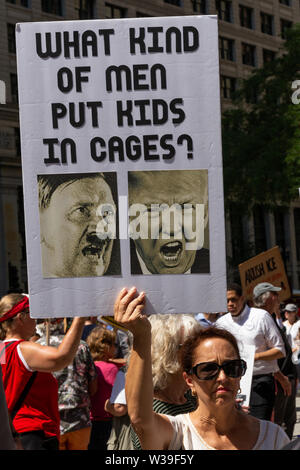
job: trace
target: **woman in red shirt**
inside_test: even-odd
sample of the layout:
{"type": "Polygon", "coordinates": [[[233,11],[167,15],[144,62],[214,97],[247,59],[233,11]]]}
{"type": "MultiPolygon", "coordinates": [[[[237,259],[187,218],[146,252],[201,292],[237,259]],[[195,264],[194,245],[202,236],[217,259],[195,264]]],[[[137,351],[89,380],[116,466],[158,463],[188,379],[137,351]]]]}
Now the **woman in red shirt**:
{"type": "Polygon", "coordinates": [[[31,387],[13,421],[14,428],[18,432],[23,448],[29,450],[58,449],[59,429],[58,394],[57,382],[51,373],[64,368],[73,360],[79,344],[84,324],[85,318],[75,318],[69,330],[58,348],[43,346],[28,340],[35,334],[36,321],[29,316],[29,303],[28,296],[21,294],[9,294],[0,299],[0,322],[1,336],[5,338],[1,346],[1,362],[3,377],[3,383],[9,412],[12,413],[21,394],[35,370],[37,372],[31,387]]]}

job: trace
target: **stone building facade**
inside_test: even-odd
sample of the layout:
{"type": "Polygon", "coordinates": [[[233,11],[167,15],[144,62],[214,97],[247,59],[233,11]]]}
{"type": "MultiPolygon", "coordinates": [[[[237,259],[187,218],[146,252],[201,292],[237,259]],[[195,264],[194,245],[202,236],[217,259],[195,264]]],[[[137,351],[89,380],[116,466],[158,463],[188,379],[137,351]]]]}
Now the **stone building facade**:
{"type": "MultiPolygon", "coordinates": [[[[287,29],[300,20],[300,5],[298,0],[112,0],[0,0],[0,296],[10,290],[27,291],[25,235],[23,205],[20,136],[19,127],[16,54],[14,29],[17,22],[137,17],[152,16],[171,16],[209,14],[218,14],[219,20],[220,79],[222,100],[221,105],[223,110],[230,106],[232,94],[238,85],[239,79],[244,78],[256,67],[260,67],[267,61],[273,60],[280,51],[287,29]]],[[[300,288],[300,198],[289,206],[270,213],[260,207],[256,208],[251,217],[240,220],[226,217],[226,241],[228,261],[228,277],[234,277],[237,273],[236,265],[237,255],[236,239],[250,250],[244,256],[250,256],[278,244],[281,248],[291,286],[296,293],[300,288]]]]}

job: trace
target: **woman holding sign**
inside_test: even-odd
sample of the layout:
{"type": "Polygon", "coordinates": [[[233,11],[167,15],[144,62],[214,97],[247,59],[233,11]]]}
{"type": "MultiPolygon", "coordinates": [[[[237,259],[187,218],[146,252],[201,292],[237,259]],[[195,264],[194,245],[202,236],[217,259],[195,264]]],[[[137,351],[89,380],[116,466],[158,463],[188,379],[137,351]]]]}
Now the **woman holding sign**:
{"type": "Polygon", "coordinates": [[[198,401],[197,409],[189,414],[178,415],[174,417],[155,413],[152,408],[153,394],[151,363],[151,327],[146,315],[143,314],[145,299],[145,293],[137,295],[136,288],[130,290],[122,289],[115,303],[115,320],[130,330],[134,337],[133,347],[126,379],[126,392],[128,411],[133,426],[139,437],[143,449],[168,450],[268,450],[279,449],[290,441],[280,426],[270,422],[256,419],[236,407],[236,398],[240,385],[240,379],[246,370],[246,363],[241,359],[235,338],[227,331],[213,327],[194,333],[184,342],[179,353],[185,381],[198,401]]]}
{"type": "Polygon", "coordinates": [[[9,294],[0,299],[0,327],[2,335],[6,337],[1,345],[1,361],[5,393],[9,412],[15,428],[20,437],[23,448],[27,450],[58,450],[59,426],[58,397],[58,383],[51,373],[64,368],[73,360],[79,344],[84,324],[85,318],[75,318],[69,330],[58,348],[43,346],[28,340],[34,335],[36,322],[29,316],[29,303],[28,296],[21,294],[9,294]]]}

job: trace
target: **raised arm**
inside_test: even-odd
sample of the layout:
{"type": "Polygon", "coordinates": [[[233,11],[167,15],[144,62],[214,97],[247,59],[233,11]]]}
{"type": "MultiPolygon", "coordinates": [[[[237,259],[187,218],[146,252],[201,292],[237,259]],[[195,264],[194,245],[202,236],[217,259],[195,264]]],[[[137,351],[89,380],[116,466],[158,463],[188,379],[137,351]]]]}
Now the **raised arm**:
{"type": "Polygon", "coordinates": [[[122,289],[115,303],[114,319],[133,333],[133,345],[128,368],[125,387],[128,412],[134,429],[138,436],[143,449],[149,449],[160,450],[167,449],[173,435],[173,429],[168,419],[160,415],[156,414],[153,410],[153,390],[151,356],[151,326],[147,316],[143,314],[145,299],[144,292],[138,295],[136,289],[132,288],[129,292],[127,289],[122,289]]]}
{"type": "Polygon", "coordinates": [[[84,318],[75,317],[71,326],[58,348],[47,346],[43,346],[35,342],[25,341],[20,344],[21,352],[26,362],[31,369],[43,372],[54,372],[62,369],[71,363],[75,355],[78,348],[82,333],[85,320],[84,318]]]}

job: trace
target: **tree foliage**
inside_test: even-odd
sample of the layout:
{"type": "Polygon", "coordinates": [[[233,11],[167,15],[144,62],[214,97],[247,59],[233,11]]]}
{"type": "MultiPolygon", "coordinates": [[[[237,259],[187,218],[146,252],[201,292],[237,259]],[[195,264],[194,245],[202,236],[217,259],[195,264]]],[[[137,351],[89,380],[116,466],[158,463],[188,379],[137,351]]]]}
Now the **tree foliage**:
{"type": "Polygon", "coordinates": [[[300,78],[300,24],[289,31],[280,56],[260,69],[256,69],[249,78],[243,80],[236,94],[233,108],[224,113],[222,122],[224,173],[225,204],[238,203],[244,211],[249,210],[255,204],[261,204],[268,208],[280,204],[287,204],[298,195],[298,189],[300,185],[300,105],[293,104],[291,99],[293,92],[292,83],[300,78]]]}

